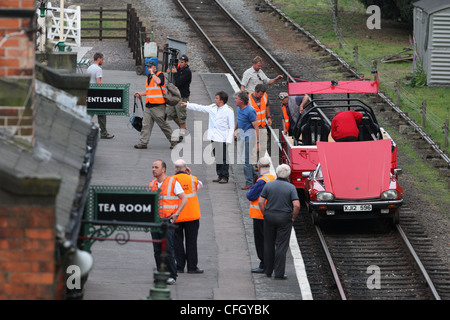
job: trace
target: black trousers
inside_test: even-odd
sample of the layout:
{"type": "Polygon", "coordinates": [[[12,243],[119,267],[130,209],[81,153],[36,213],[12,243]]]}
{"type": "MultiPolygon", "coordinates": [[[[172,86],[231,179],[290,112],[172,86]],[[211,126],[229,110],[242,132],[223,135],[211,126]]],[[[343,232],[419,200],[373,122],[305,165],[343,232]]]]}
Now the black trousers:
{"type": "Polygon", "coordinates": [[[346,137],[339,139],[335,139],[335,142],[343,142],[358,141],[358,138],[356,137],[348,136],[350,137],[346,137]]]}
{"type": "Polygon", "coordinates": [[[289,247],[290,236],[292,228],[292,213],[273,213],[265,211],[264,220],[264,254],[265,274],[271,276],[274,271],[274,277],[281,278],[285,275],[286,254],[289,247]]]}
{"type": "Polygon", "coordinates": [[[175,229],[174,242],[174,246],[176,265],[178,271],[183,271],[187,263],[187,271],[193,271],[197,269],[198,259],[197,243],[197,239],[199,227],[199,220],[195,220],[193,221],[188,221],[177,223],[178,228],[175,229]]]}
{"type": "Polygon", "coordinates": [[[224,142],[213,142],[213,153],[215,157],[216,161],[216,172],[219,178],[222,179],[229,180],[229,165],[227,159],[227,144],[224,142]]]}
{"type": "MultiPolygon", "coordinates": [[[[177,279],[177,273],[174,255],[174,229],[168,229],[166,233],[166,245],[165,249],[166,253],[166,257],[163,261],[162,254],[162,243],[153,243],[155,261],[159,272],[163,271],[161,267],[162,263],[164,262],[165,267],[164,272],[169,272],[171,278],[177,279]]],[[[162,233],[152,231],[151,234],[153,240],[159,240],[163,239],[162,233]]]]}
{"type": "Polygon", "coordinates": [[[264,220],[262,219],[253,219],[253,224],[254,238],[257,255],[260,260],[259,268],[264,269],[264,220]]]}

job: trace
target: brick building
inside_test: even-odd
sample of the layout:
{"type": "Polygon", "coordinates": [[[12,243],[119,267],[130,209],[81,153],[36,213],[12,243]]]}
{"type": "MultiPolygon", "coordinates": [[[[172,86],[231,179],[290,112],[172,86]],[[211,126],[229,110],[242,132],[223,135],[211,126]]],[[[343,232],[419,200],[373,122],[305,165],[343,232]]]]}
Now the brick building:
{"type": "Polygon", "coordinates": [[[90,82],[87,75],[63,74],[50,67],[45,67],[35,62],[36,6],[35,0],[0,0],[0,299],[59,299],[74,298],[74,293],[66,288],[67,266],[71,264],[77,251],[77,242],[98,139],[98,127],[93,124],[84,107],[85,95],[90,82]]]}

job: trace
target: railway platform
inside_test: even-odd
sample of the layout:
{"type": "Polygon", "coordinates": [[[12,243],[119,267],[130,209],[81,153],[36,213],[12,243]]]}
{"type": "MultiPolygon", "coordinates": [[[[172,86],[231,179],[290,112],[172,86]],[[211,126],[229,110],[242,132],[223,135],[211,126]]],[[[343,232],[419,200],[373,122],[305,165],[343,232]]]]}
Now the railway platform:
{"type": "MultiPolygon", "coordinates": [[[[107,128],[115,137],[109,140],[100,140],[97,148],[91,185],[132,186],[146,186],[153,179],[151,167],[153,162],[159,158],[167,162],[168,174],[173,173],[173,162],[177,159],[183,157],[195,175],[203,182],[204,187],[198,192],[202,215],[200,222],[198,241],[198,267],[204,270],[203,274],[179,273],[176,285],[166,286],[170,289],[171,299],[178,300],[300,300],[309,298],[309,293],[304,291],[306,278],[302,277],[298,267],[301,262],[294,240],[288,254],[286,270],[288,280],[275,280],[262,274],[251,274],[251,268],[259,265],[253,241],[253,226],[248,214],[249,203],[240,187],[244,185],[243,169],[241,164],[231,164],[230,169],[230,179],[228,184],[218,184],[211,181],[216,177],[215,165],[208,156],[208,142],[201,138],[208,126],[208,115],[188,110],[187,117],[187,127],[188,133],[183,142],[177,145],[173,150],[169,149],[169,143],[158,126],[154,126],[148,149],[138,150],[133,147],[138,141],[138,132],[129,125],[127,116],[107,116],[107,128]]],[[[84,300],[140,300],[149,298],[150,289],[154,287],[153,274],[156,266],[154,260],[152,243],[146,241],[151,239],[150,233],[134,231],[130,233],[131,242],[121,245],[113,241],[98,241],[93,244],[92,249],[94,264],[85,287],[84,300]]],[[[210,74],[193,72],[190,101],[201,104],[212,104],[216,91],[223,90],[230,95],[229,105],[235,109],[233,95],[237,88],[233,87],[231,78],[224,74],[210,74]]],[[[133,96],[135,92],[144,90],[145,76],[139,76],[133,71],[104,70],[103,69],[103,83],[130,83],[130,115],[133,107],[133,96]]],[[[177,129],[176,123],[170,121],[172,128],[177,129]]]]}

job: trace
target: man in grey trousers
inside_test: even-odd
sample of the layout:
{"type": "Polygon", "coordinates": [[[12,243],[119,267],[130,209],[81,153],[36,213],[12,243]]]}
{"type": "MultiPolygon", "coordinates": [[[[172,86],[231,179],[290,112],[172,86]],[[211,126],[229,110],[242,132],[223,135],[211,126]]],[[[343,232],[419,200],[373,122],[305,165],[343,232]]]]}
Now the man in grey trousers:
{"type": "Polygon", "coordinates": [[[276,168],[277,179],[267,183],[261,193],[258,203],[260,209],[264,216],[264,258],[265,274],[270,278],[274,272],[274,279],[288,279],[285,274],[286,254],[289,247],[289,243],[292,226],[300,210],[300,203],[297,191],[294,185],[289,182],[289,177],[291,171],[289,165],[283,164],[276,168]]]}

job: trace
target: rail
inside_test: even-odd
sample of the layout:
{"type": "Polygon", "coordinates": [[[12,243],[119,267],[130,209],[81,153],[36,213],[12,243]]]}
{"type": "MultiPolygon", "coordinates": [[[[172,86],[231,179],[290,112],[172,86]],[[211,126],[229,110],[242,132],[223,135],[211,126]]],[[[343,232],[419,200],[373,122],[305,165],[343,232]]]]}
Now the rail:
{"type": "Polygon", "coordinates": [[[188,17],[194,25],[198,31],[205,39],[209,44],[212,49],[213,49],[215,53],[221,60],[237,82],[239,82],[239,78],[238,76],[231,66],[222,54],[207,35],[206,34],[201,27],[193,17],[182,3],[180,0],[175,1],[178,5],[188,17]]]}
{"type": "MultiPolygon", "coordinates": [[[[416,253],[409,240],[405,233],[399,224],[396,224],[396,229],[402,240],[405,244],[408,252],[412,257],[414,261],[420,270],[421,274],[425,280],[427,287],[430,291],[432,295],[435,300],[441,300],[441,299],[432,281],[420,259],[416,253]]],[[[315,228],[316,232],[325,255],[339,293],[340,298],[343,300],[348,300],[346,295],[340,278],[338,274],[336,266],[334,262],[324,235],[320,227],[316,225],[315,228]]]]}
{"type": "MultiPolygon", "coordinates": [[[[295,81],[291,75],[287,71],[269,52],[269,51],[262,46],[245,28],[224,8],[222,4],[215,0],[214,2],[227,18],[230,21],[238,27],[247,37],[253,43],[255,47],[262,51],[267,58],[283,73],[291,80],[295,81]]],[[[201,35],[203,36],[215,53],[226,67],[229,71],[237,83],[240,84],[240,78],[236,72],[227,60],[213,42],[207,35],[203,30],[199,24],[189,12],[187,8],[183,4],[181,0],[177,0],[176,3],[182,9],[184,13],[192,22],[201,35]]]]}
{"type": "MultiPolygon", "coordinates": [[[[229,18],[233,23],[237,25],[258,48],[264,52],[266,56],[270,59],[272,63],[276,65],[286,76],[287,77],[293,81],[291,82],[295,82],[294,78],[290,75],[286,69],[271,55],[268,50],[259,43],[256,38],[253,37],[242,24],[239,23],[217,0],[214,1],[229,18]]],[[[238,79],[238,83],[239,81],[241,79],[238,79]]]]}
{"type": "Polygon", "coordinates": [[[316,232],[319,237],[321,244],[326,256],[332,273],[339,292],[339,294],[342,300],[347,300],[342,284],[338,275],[336,267],[334,263],[327,245],[325,239],[321,230],[318,226],[315,226],[316,232]]]}
{"type": "Polygon", "coordinates": [[[428,273],[419,258],[407,237],[405,233],[399,224],[397,224],[396,227],[402,239],[406,245],[410,254],[411,254],[414,260],[418,266],[435,300],[441,300],[441,299],[428,273]]]}

